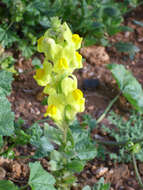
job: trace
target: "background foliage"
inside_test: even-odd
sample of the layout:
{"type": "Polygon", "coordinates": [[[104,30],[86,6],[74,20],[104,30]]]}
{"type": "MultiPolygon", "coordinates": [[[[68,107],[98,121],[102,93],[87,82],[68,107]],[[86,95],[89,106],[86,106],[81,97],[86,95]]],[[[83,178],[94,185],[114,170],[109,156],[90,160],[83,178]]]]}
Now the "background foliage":
{"type": "Polygon", "coordinates": [[[121,26],[123,19],[123,15],[128,9],[128,7],[136,6],[137,0],[116,1],[114,0],[50,0],[46,0],[42,1],[40,0],[30,0],[32,1],[24,0],[14,0],[16,1],[8,0],[2,0],[0,3],[0,19],[1,17],[0,26],[0,41],[3,46],[8,48],[14,45],[16,46],[18,50],[22,51],[22,55],[28,58],[34,53],[36,49],[35,47],[37,39],[41,36],[46,29],[50,27],[50,17],[57,16],[61,18],[62,20],[67,22],[70,26],[73,32],[79,34],[85,38],[85,45],[95,44],[96,43],[104,45],[108,45],[108,36],[116,34],[118,32],[128,30],[132,30],[130,27],[121,26]]]}

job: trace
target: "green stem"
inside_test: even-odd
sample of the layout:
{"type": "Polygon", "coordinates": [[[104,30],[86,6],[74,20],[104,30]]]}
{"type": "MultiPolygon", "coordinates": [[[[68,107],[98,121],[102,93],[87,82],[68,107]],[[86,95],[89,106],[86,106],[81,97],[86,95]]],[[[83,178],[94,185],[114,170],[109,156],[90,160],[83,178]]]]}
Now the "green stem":
{"type": "Polygon", "coordinates": [[[105,111],[104,112],[97,120],[96,124],[100,123],[104,118],[113,105],[117,100],[119,98],[120,94],[118,94],[109,104],[105,111]]]}
{"type": "MultiPolygon", "coordinates": [[[[97,140],[97,143],[105,145],[118,146],[124,146],[130,141],[128,140],[120,142],[111,141],[105,140],[100,139],[95,137],[96,138],[94,138],[96,142],[97,140]]],[[[139,143],[143,141],[143,137],[142,139],[137,139],[132,141],[134,144],[139,143]]]]}
{"type": "Polygon", "coordinates": [[[14,22],[12,21],[8,26],[6,30],[6,31],[10,29],[9,28],[13,25],[14,22]]]}
{"type": "Polygon", "coordinates": [[[29,159],[33,157],[30,155],[28,156],[16,156],[13,158],[17,159],[15,158],[24,159],[29,159]]]}
{"type": "Polygon", "coordinates": [[[39,123],[44,122],[50,119],[48,118],[44,118],[46,119],[39,120],[34,123],[39,123]]]}
{"type": "Polygon", "coordinates": [[[27,183],[27,185],[20,187],[19,190],[23,190],[27,188],[29,185],[27,183]]]}
{"type": "Polygon", "coordinates": [[[143,184],[138,170],[136,161],[134,153],[132,153],[132,156],[133,164],[136,176],[139,184],[142,189],[143,189],[143,184]]]}
{"type": "Polygon", "coordinates": [[[66,146],[67,136],[67,125],[64,130],[64,143],[66,146]]]}

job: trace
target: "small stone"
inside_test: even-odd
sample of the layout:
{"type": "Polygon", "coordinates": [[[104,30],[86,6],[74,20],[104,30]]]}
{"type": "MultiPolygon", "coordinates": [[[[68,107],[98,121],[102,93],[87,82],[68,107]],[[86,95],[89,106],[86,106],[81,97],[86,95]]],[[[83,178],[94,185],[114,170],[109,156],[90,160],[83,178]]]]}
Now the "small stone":
{"type": "Polygon", "coordinates": [[[18,67],[18,72],[21,73],[23,73],[23,69],[19,68],[18,67]]]}
{"type": "Polygon", "coordinates": [[[134,172],[132,171],[130,172],[131,176],[134,176],[134,172]]]}
{"type": "Polygon", "coordinates": [[[98,168],[100,169],[96,170],[96,177],[98,178],[104,175],[108,170],[108,168],[106,167],[101,167],[103,168],[98,168]]]}
{"type": "Polygon", "coordinates": [[[126,33],[125,31],[125,37],[128,38],[130,36],[131,32],[127,31],[126,33]]]}
{"type": "Polygon", "coordinates": [[[138,42],[142,42],[143,40],[143,38],[139,38],[138,41],[138,42]]]}
{"type": "Polygon", "coordinates": [[[31,106],[33,104],[30,102],[29,101],[28,106],[31,106]]]}
{"type": "Polygon", "coordinates": [[[120,190],[124,190],[124,186],[120,186],[119,189],[120,190]]]}
{"type": "Polygon", "coordinates": [[[97,46],[93,45],[95,46],[85,47],[80,50],[80,52],[83,56],[85,58],[92,64],[99,65],[104,64],[108,64],[110,62],[110,58],[106,51],[105,47],[99,46],[97,46]]]}
{"type": "Polygon", "coordinates": [[[37,108],[35,108],[36,114],[37,115],[41,114],[40,113],[39,109],[37,108]]]}
{"type": "Polygon", "coordinates": [[[13,163],[12,164],[11,168],[12,166],[12,170],[13,178],[19,178],[22,172],[21,167],[21,165],[19,163],[15,162],[13,163]]]}
{"type": "Polygon", "coordinates": [[[112,169],[108,172],[111,174],[115,173],[114,172],[114,170],[112,169]]]}
{"type": "Polygon", "coordinates": [[[94,106],[92,105],[88,107],[88,110],[92,111],[94,108],[94,106]]]}

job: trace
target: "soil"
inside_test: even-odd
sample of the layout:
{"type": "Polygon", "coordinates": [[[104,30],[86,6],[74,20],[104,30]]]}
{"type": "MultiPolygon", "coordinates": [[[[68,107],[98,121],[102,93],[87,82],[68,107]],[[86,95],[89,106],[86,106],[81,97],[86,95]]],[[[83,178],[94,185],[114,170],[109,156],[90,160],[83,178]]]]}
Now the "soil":
{"type": "MultiPolygon", "coordinates": [[[[133,24],[133,19],[143,22],[143,7],[140,7],[125,18],[125,25],[133,28],[135,32],[128,32],[120,33],[110,38],[111,42],[125,41],[132,42],[141,49],[135,56],[134,60],[131,60],[127,54],[118,52],[112,47],[105,48],[100,46],[93,46],[81,49],[81,53],[85,59],[83,69],[79,70],[75,72],[79,82],[79,87],[84,91],[84,95],[86,99],[86,106],[85,113],[91,114],[94,118],[98,118],[104,111],[110,102],[119,92],[115,81],[106,67],[106,65],[113,62],[118,64],[122,64],[133,73],[133,74],[141,84],[143,87],[143,27],[133,24]],[[100,82],[91,89],[87,87],[83,89],[83,84],[86,79],[98,79],[100,82]]],[[[20,54],[17,58],[16,68],[20,73],[15,79],[12,85],[12,92],[9,99],[12,105],[12,109],[15,113],[15,117],[16,121],[20,117],[25,120],[25,124],[27,127],[33,124],[35,121],[43,119],[43,115],[45,111],[45,106],[41,104],[44,96],[42,92],[42,88],[37,85],[33,78],[34,70],[31,63],[32,59],[25,61],[20,54]]],[[[98,181],[103,176],[106,182],[110,182],[111,186],[110,190],[140,190],[139,186],[135,176],[132,163],[124,164],[126,163],[116,163],[108,158],[104,161],[96,158],[89,162],[84,169],[84,171],[77,175],[81,186],[87,185],[92,185],[98,181]]],[[[28,167],[29,159],[19,159],[17,158],[13,160],[5,159],[1,157],[0,160],[0,179],[8,179],[18,184],[25,185],[29,175],[29,169],[28,167]]],[[[122,95],[112,108],[117,113],[125,115],[132,108],[122,95]]],[[[32,155],[33,151],[31,147],[25,146],[23,147],[18,147],[14,149],[16,155],[32,155]]],[[[47,157],[40,160],[45,170],[48,166],[47,157]]],[[[143,180],[143,163],[138,163],[140,174],[143,180]]],[[[93,134],[99,134],[101,130],[96,130],[93,134]]],[[[108,123],[107,117],[102,121],[108,123]]]]}

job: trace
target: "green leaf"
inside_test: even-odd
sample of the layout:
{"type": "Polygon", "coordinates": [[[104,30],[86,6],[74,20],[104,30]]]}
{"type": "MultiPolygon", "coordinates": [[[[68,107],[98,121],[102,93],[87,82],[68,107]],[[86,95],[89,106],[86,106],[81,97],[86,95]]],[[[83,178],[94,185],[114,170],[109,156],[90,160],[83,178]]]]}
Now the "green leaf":
{"type": "Polygon", "coordinates": [[[5,47],[10,47],[14,42],[18,41],[18,37],[16,36],[15,32],[9,30],[3,29],[5,28],[0,27],[0,40],[1,44],[5,47]]]}
{"type": "Polygon", "coordinates": [[[67,165],[68,170],[74,172],[81,172],[83,170],[85,163],[81,161],[77,160],[74,160],[69,163],[67,165]]]}
{"type": "Polygon", "coordinates": [[[91,117],[93,116],[86,114],[84,114],[83,117],[84,122],[86,122],[90,129],[91,130],[93,130],[96,126],[96,120],[91,117]]]}
{"type": "Polygon", "coordinates": [[[73,123],[70,127],[74,142],[75,146],[75,155],[78,159],[83,160],[89,160],[94,158],[97,154],[97,150],[95,145],[93,141],[90,136],[90,130],[88,129],[82,128],[79,123],[78,121],[77,121],[73,123]]]}
{"type": "Polygon", "coordinates": [[[115,64],[109,64],[107,67],[112,73],[119,87],[123,94],[132,105],[135,109],[143,113],[143,91],[141,86],[134,76],[132,75],[130,71],[126,70],[124,66],[123,65],[115,64]]]}
{"type": "Polygon", "coordinates": [[[91,190],[90,186],[86,185],[88,186],[86,186],[81,190],[91,190]]]}
{"type": "Polygon", "coordinates": [[[50,155],[50,159],[58,162],[62,162],[60,161],[63,160],[63,155],[59,152],[57,150],[53,150],[50,155]]]}
{"type": "Polygon", "coordinates": [[[14,151],[10,149],[9,151],[3,154],[3,157],[10,159],[14,159],[15,155],[15,152],[14,151]]]}
{"type": "Polygon", "coordinates": [[[64,166],[63,165],[66,159],[65,157],[64,159],[64,155],[60,152],[56,151],[58,150],[53,150],[50,154],[50,160],[49,165],[50,163],[50,170],[52,171],[56,171],[62,169],[63,169],[64,166]]]}
{"type": "Polygon", "coordinates": [[[32,61],[32,65],[37,69],[41,68],[42,67],[41,60],[39,58],[35,57],[32,61]]]}
{"type": "Polygon", "coordinates": [[[136,53],[140,51],[140,49],[136,46],[133,44],[129,42],[118,42],[114,44],[116,49],[120,52],[125,52],[130,54],[128,55],[134,56],[135,54],[136,53]]]}
{"type": "Polygon", "coordinates": [[[102,178],[104,177],[100,178],[100,180],[94,185],[93,190],[109,190],[110,188],[110,184],[105,184],[104,182],[104,178],[102,178]]]}
{"type": "Polygon", "coordinates": [[[73,126],[74,122],[70,127],[72,132],[72,135],[74,139],[74,143],[76,144],[80,144],[80,142],[81,142],[86,139],[87,139],[87,142],[89,140],[88,135],[89,137],[89,131],[87,129],[83,129],[79,124],[78,126],[78,123],[74,125],[73,126]]]}
{"type": "Polygon", "coordinates": [[[93,25],[94,29],[100,29],[104,28],[104,24],[100,22],[94,22],[93,25]]]}
{"type": "Polygon", "coordinates": [[[76,183],[77,178],[72,174],[67,173],[67,175],[68,176],[64,177],[63,182],[64,184],[68,184],[72,185],[76,183]]]}
{"type": "Polygon", "coordinates": [[[14,183],[8,180],[0,180],[0,190],[18,190],[18,187],[13,184],[14,183]]]}
{"type": "Polygon", "coordinates": [[[42,26],[46,28],[50,27],[50,22],[48,17],[46,16],[44,16],[40,18],[39,22],[42,26]]]}
{"type": "Polygon", "coordinates": [[[140,26],[143,27],[143,22],[137,21],[138,20],[133,20],[133,24],[134,22],[135,24],[140,26]]]}
{"type": "Polygon", "coordinates": [[[43,131],[37,123],[35,123],[28,131],[28,132],[31,136],[30,143],[35,147],[36,147],[37,150],[34,156],[34,158],[40,158],[48,155],[50,151],[51,152],[54,148],[54,147],[46,136],[43,135],[43,131]]]}
{"type": "Polygon", "coordinates": [[[4,90],[0,88],[0,134],[4,136],[9,136],[13,134],[14,128],[14,114],[15,113],[11,112],[11,106],[8,100],[4,95],[2,90],[4,90]]]}
{"type": "Polygon", "coordinates": [[[119,9],[118,9],[114,7],[108,7],[104,8],[104,13],[109,16],[112,17],[116,17],[121,14],[120,13],[119,9]]]}
{"type": "Polygon", "coordinates": [[[54,187],[55,182],[56,182],[54,177],[42,168],[41,164],[39,163],[41,162],[34,162],[36,163],[31,163],[29,164],[30,170],[30,175],[28,184],[31,186],[32,190],[57,190],[54,187]]]}
{"type": "Polygon", "coordinates": [[[35,48],[29,44],[21,40],[19,43],[19,48],[22,52],[22,56],[24,56],[26,58],[30,58],[33,54],[35,50],[35,48]]]}
{"type": "Polygon", "coordinates": [[[6,96],[9,95],[10,95],[11,91],[11,84],[13,80],[12,73],[9,72],[4,70],[0,70],[0,87],[3,91],[6,96]]]}
{"type": "Polygon", "coordinates": [[[4,136],[0,135],[0,149],[3,145],[3,137],[4,136]]]}
{"type": "Polygon", "coordinates": [[[134,31],[131,27],[125,26],[121,26],[119,27],[121,31],[126,32],[126,31],[133,32],[134,31]]]}
{"type": "Polygon", "coordinates": [[[94,158],[95,158],[96,154],[97,156],[97,151],[95,145],[91,143],[88,139],[85,139],[81,141],[77,144],[76,145],[75,149],[76,155],[80,160],[90,160],[94,158]]]}
{"type": "Polygon", "coordinates": [[[58,129],[52,126],[51,126],[47,123],[45,123],[44,126],[44,133],[47,139],[50,139],[48,140],[57,144],[57,145],[61,145],[62,140],[63,141],[62,137],[63,137],[61,130],[58,129]]]}

